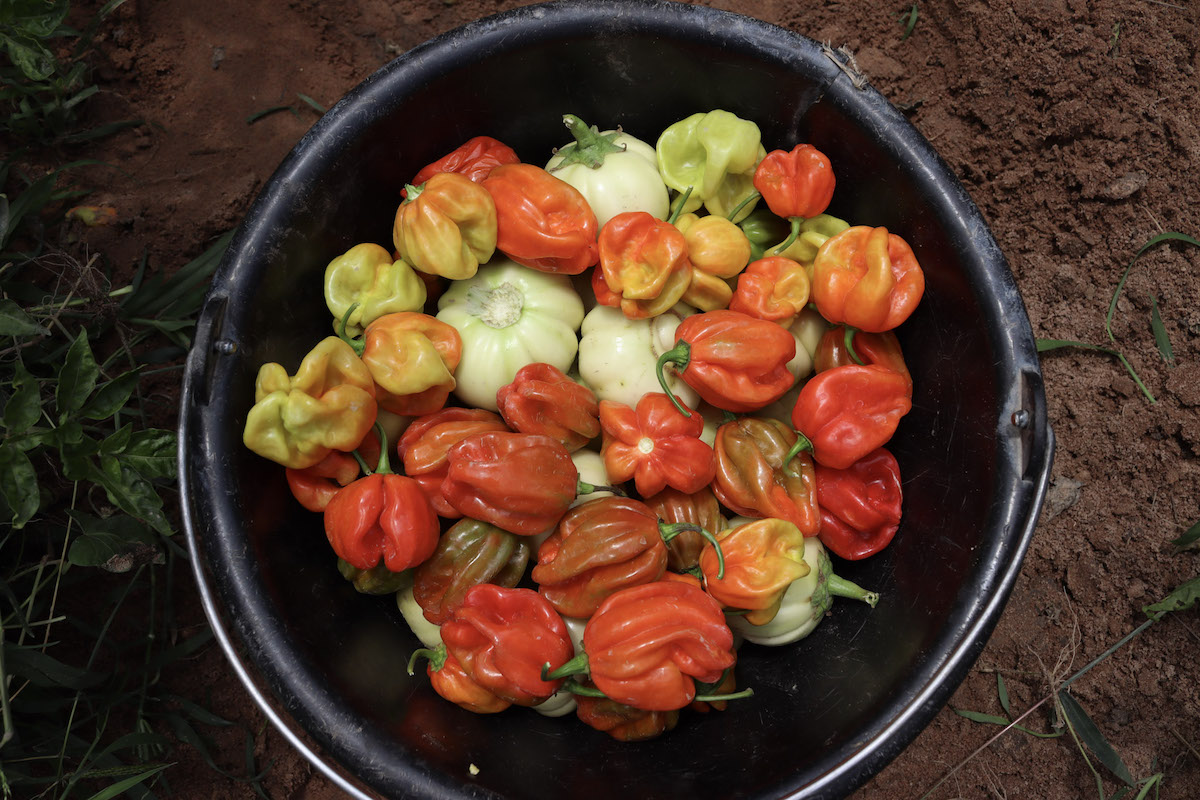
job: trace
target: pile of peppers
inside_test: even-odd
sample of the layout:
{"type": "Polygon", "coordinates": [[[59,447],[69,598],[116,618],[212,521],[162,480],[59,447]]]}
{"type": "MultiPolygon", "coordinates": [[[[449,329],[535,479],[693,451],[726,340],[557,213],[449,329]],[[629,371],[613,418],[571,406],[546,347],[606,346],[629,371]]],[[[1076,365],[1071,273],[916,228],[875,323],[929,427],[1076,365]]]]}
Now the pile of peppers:
{"type": "Polygon", "coordinates": [[[736,677],[739,647],[781,646],[810,636],[840,596],[874,607],[880,596],[834,573],[835,560],[854,562],[879,554],[900,532],[903,497],[899,461],[887,448],[912,403],[914,385],[896,331],[920,304],[925,279],[913,248],[896,232],[827,214],[837,192],[833,163],[811,142],[768,151],[757,125],[725,110],[693,113],[662,131],[653,145],[619,129],[602,131],[569,113],[561,119],[571,137],[540,167],[484,132],[433,159],[395,189],[397,206],[390,241],[359,243],[330,259],[322,284],[331,329],[290,373],[282,363],[262,364],[243,434],[246,447],[283,468],[296,503],[322,517],[332,562],[355,591],[391,598],[422,644],[408,661],[409,676],[423,665],[433,691],[474,714],[525,706],[551,716],[569,715],[621,741],[645,740],[676,727],[685,711],[708,712],[755,700],[736,677]]]}

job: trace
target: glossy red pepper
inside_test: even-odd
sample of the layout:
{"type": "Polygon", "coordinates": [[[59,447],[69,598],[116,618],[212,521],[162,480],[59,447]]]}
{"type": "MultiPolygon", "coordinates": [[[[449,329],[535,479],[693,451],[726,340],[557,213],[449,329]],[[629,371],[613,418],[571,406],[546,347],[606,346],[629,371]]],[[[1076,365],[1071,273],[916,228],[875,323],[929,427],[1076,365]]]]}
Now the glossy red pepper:
{"type": "MultiPolygon", "coordinates": [[[[302,469],[286,468],[285,473],[287,482],[293,495],[306,510],[320,513],[324,511],[329,501],[340,489],[357,479],[361,473],[361,464],[348,452],[332,451],[316,465],[302,469]]],[[[379,443],[377,437],[371,432],[356,449],[367,463],[377,463],[379,459],[379,443]]]]}
{"type": "Polygon", "coordinates": [[[760,193],[772,213],[783,218],[810,218],[823,213],[830,203],[836,184],[831,162],[826,155],[810,144],[802,143],[795,146],[791,151],[777,150],[768,153],[756,166],[753,182],[755,189],[760,193]]]}
{"type": "Polygon", "coordinates": [[[924,274],[906,240],[882,227],[855,226],[833,236],[819,247],[813,266],[811,297],[822,316],[835,325],[843,323],[868,332],[881,332],[895,328],[907,319],[919,303],[925,288],[924,274]]]}
{"type": "Polygon", "coordinates": [[[517,163],[521,160],[512,148],[489,136],[475,136],[441,158],[423,167],[409,183],[418,187],[434,175],[443,172],[453,172],[461,174],[477,183],[481,182],[499,165],[517,163]]]}
{"type": "Polygon", "coordinates": [[[898,529],[901,519],[902,492],[899,466],[894,456],[882,446],[845,469],[835,469],[818,465],[816,471],[817,498],[821,508],[822,519],[819,537],[823,545],[837,555],[848,560],[859,560],[877,553],[890,543],[898,529]]]}
{"type": "Polygon", "coordinates": [[[572,453],[600,435],[599,406],[595,393],[587,387],[570,379],[558,368],[546,363],[536,362],[518,369],[513,381],[500,389],[497,394],[499,410],[508,426],[517,432],[548,435],[559,441],[572,453]]]}
{"type": "Polygon", "coordinates": [[[481,409],[470,409],[453,406],[415,420],[398,440],[397,453],[403,462],[405,474],[417,481],[439,516],[452,519],[463,516],[442,495],[442,484],[448,467],[447,452],[454,445],[473,434],[509,430],[501,417],[493,412],[481,409]]]}
{"type": "Polygon", "coordinates": [[[539,167],[529,164],[507,164],[496,167],[482,183],[494,200],[498,219],[497,248],[518,263],[545,272],[577,275],[598,262],[598,227],[596,217],[582,194],[572,186],[539,167]]]}
{"type": "Polygon", "coordinates": [[[602,604],[586,625],[583,640],[590,678],[597,688],[614,701],[646,710],[668,711],[683,708],[696,698],[696,683],[714,683],[736,662],[732,633],[716,600],[701,590],[680,581],[659,581],[615,592],[602,604]]]}
{"type": "Polygon", "coordinates": [[[699,562],[707,592],[726,607],[747,610],[745,617],[750,624],[763,625],[772,620],[778,612],[785,591],[792,582],[807,575],[811,568],[804,560],[805,547],[804,536],[796,526],[785,520],[767,518],[737,525],[718,534],[717,539],[724,554],[724,576],[717,576],[720,565],[715,548],[709,545],[702,551],[699,562]]]}
{"type": "Polygon", "coordinates": [[[580,695],[576,697],[578,719],[594,729],[607,733],[613,738],[623,742],[646,741],[674,728],[678,722],[679,714],[678,710],[664,711],[653,711],[635,708],[604,697],[595,697],[580,695]]]}
{"type": "Polygon", "coordinates": [[[684,417],[665,394],[653,392],[645,394],[639,401],[636,410],[617,402],[601,400],[599,416],[603,434],[602,453],[608,478],[620,484],[633,478],[639,495],[649,498],[669,486],[685,493],[698,492],[712,481],[716,468],[712,447],[700,439],[704,425],[699,413],[684,417]]]}
{"type": "Polygon", "coordinates": [[[644,211],[618,213],[600,231],[598,243],[601,279],[608,290],[619,297],[619,306],[628,318],[646,318],[661,314],[679,302],[691,283],[692,269],[685,237],[675,226],[644,211]]]}
{"type": "Polygon", "coordinates": [[[413,576],[413,596],[428,621],[436,625],[444,623],[472,586],[483,583],[509,587],[516,586],[523,576],[531,554],[531,549],[526,538],[502,530],[490,524],[470,519],[462,519],[443,533],[433,554],[415,569],[413,576]]]}
{"type": "Polygon", "coordinates": [[[472,435],[451,447],[447,453],[447,472],[442,484],[442,495],[452,507],[465,516],[488,522],[513,533],[527,535],[542,533],[556,525],[578,494],[578,471],[568,452],[557,440],[545,435],[492,432],[472,435]]]}
{"type": "Polygon", "coordinates": [[[358,479],[342,489],[330,500],[324,511],[324,525],[328,540],[337,556],[358,569],[368,570],[383,562],[390,572],[399,572],[419,564],[431,555],[436,547],[440,531],[438,519],[420,486],[411,478],[391,473],[385,450],[381,455],[378,468],[374,473],[358,479]]]}
{"type": "Polygon", "coordinates": [[[540,546],[531,576],[539,591],[562,615],[579,618],[589,618],[605,599],[620,589],[658,580],[666,570],[667,554],[657,515],[645,504],[629,498],[607,496],[576,506],[566,514],[552,533],[540,546]]]}
{"type": "Polygon", "coordinates": [[[856,364],[871,364],[888,368],[905,376],[911,391],[912,380],[898,340],[894,332],[889,331],[877,333],[866,332],[840,325],[829,328],[822,337],[813,356],[814,368],[818,373],[835,367],[856,364]]]}
{"type": "MultiPolygon", "coordinates": [[[[723,528],[719,503],[713,492],[708,488],[688,494],[669,487],[644,501],[661,520],[669,524],[687,523],[714,533],[723,528]]],[[[687,570],[697,565],[700,552],[706,543],[706,538],[697,530],[682,530],[668,542],[668,568],[675,571],[687,570]]]]}
{"type": "Polygon", "coordinates": [[[744,417],[724,424],[718,428],[714,442],[717,470],[712,486],[715,495],[727,508],[742,516],[777,518],[791,522],[806,536],[816,535],[820,526],[820,513],[816,497],[814,464],[810,455],[803,452],[787,457],[797,441],[796,434],[778,419],[744,417]]]}
{"type": "Polygon", "coordinates": [[[810,292],[810,280],[807,272],[799,262],[780,256],[772,256],[751,262],[738,278],[737,286],[728,305],[729,309],[786,326],[807,306],[810,292]]]}
{"type": "Polygon", "coordinates": [[[439,696],[469,711],[482,714],[497,713],[510,707],[513,703],[499,697],[473,680],[466,672],[459,661],[449,653],[444,644],[432,650],[421,649],[414,653],[408,670],[410,675],[414,674],[413,660],[420,656],[427,656],[426,670],[432,686],[439,696]]]}
{"type": "Polygon", "coordinates": [[[561,686],[562,681],[542,679],[542,666],[548,663],[555,669],[572,657],[574,650],[565,622],[546,599],[531,589],[502,587],[489,584],[480,584],[470,589],[440,631],[443,642],[473,681],[499,697],[516,705],[531,706],[543,701],[561,686]]]}
{"type": "Polygon", "coordinates": [[[816,374],[801,390],[791,416],[793,426],[810,442],[814,459],[820,464],[837,469],[846,469],[891,439],[901,418],[911,409],[910,386],[905,376],[888,368],[872,365],[848,365],[833,368],[816,374]]]}
{"type": "MultiPolygon", "coordinates": [[[[675,330],[676,346],[661,355],[658,361],[658,378],[665,392],[669,392],[663,371],[667,364],[674,364],[680,377],[706,401],[717,408],[739,413],[754,411],[775,401],[792,387],[795,378],[786,366],[795,355],[796,339],[780,325],[725,308],[686,317],[675,330]]],[[[690,413],[680,407],[681,413],[690,413]]]]}

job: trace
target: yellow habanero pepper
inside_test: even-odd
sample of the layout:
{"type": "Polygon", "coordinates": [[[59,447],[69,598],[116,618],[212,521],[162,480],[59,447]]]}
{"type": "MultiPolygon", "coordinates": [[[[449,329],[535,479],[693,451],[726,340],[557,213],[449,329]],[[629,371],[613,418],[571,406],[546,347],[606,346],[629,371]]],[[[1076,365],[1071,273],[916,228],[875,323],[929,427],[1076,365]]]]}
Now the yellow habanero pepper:
{"type": "Polygon", "coordinates": [[[394,260],[391,253],[377,243],[364,243],[356,245],[330,262],[324,273],[324,298],[333,317],[335,332],[341,330],[344,319],[347,335],[357,336],[375,319],[393,312],[421,311],[428,295],[425,284],[409,264],[401,260],[394,260]]]}
{"type": "Polygon", "coordinates": [[[397,209],[393,229],[393,242],[400,257],[422,272],[439,275],[454,280],[466,279],[475,275],[479,265],[488,261],[495,251],[497,239],[497,218],[495,204],[489,191],[459,173],[437,173],[419,187],[407,187],[407,198],[397,209]]]}
{"type": "Polygon", "coordinates": [[[243,435],[244,444],[255,453],[289,468],[304,469],[318,463],[333,450],[352,451],[372,428],[376,417],[375,383],[369,371],[349,344],[335,336],[324,338],[304,357],[296,374],[291,377],[279,363],[267,363],[260,368],[255,385],[255,404],[249,411],[243,435]]]}
{"type": "Polygon", "coordinates": [[[700,217],[692,212],[679,217],[674,224],[684,234],[689,259],[694,269],[691,284],[682,297],[682,301],[705,312],[728,307],[733,291],[727,280],[736,277],[749,263],[751,252],[750,241],[740,227],[723,216],[712,215],[700,217]]]}

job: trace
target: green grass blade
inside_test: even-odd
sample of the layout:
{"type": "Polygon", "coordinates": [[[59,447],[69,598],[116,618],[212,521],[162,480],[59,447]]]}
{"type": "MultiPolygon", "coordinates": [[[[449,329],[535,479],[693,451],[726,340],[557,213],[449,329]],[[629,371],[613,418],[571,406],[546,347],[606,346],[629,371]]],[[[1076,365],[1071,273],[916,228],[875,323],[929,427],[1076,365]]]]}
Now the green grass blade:
{"type": "Polygon", "coordinates": [[[321,114],[326,114],[327,109],[310,96],[303,93],[298,93],[297,95],[302,101],[321,114]]]}
{"type": "Polygon", "coordinates": [[[1151,325],[1157,348],[1166,364],[1174,366],[1174,359],[1173,350],[1168,333],[1161,317],[1156,297],[1150,294],[1151,308],[1151,325]]]}
{"type": "Polygon", "coordinates": [[[1085,342],[1073,340],[1039,338],[1036,341],[1037,352],[1041,353],[1066,348],[1077,348],[1086,349],[1103,352],[1117,357],[1120,354],[1115,350],[1109,348],[1085,342]]]}
{"type": "Polygon", "coordinates": [[[1200,598],[1200,575],[1183,583],[1162,600],[1156,603],[1143,607],[1143,611],[1152,617],[1150,621],[1158,619],[1167,614],[1192,608],[1200,598]]]}
{"type": "Polygon", "coordinates": [[[1135,781],[1122,759],[1107,741],[1099,729],[1076,699],[1068,692],[1064,690],[1058,693],[1060,704],[1068,722],[1079,738],[1109,771],[1128,786],[1135,786],[1135,781]]]}
{"type": "Polygon", "coordinates": [[[141,784],[160,773],[173,764],[161,764],[118,782],[92,795],[88,800],[110,800],[141,784]]]}
{"type": "Polygon", "coordinates": [[[1178,547],[1187,547],[1196,543],[1200,538],[1200,521],[1198,521],[1176,539],[1170,542],[1178,547]]]}
{"type": "Polygon", "coordinates": [[[997,693],[1000,704],[1006,715],[1011,716],[1010,701],[1005,682],[1001,674],[997,671],[996,675],[997,681],[997,693]]]}
{"type": "Polygon", "coordinates": [[[974,722],[1006,726],[1011,722],[1006,717],[968,710],[953,708],[952,710],[957,714],[965,718],[974,722]]]}
{"type": "Polygon", "coordinates": [[[298,117],[299,115],[296,109],[289,105],[278,105],[255,112],[248,116],[246,120],[246,124],[252,124],[267,116],[283,111],[289,111],[298,117]]]}
{"type": "Polygon", "coordinates": [[[1125,269],[1118,283],[1110,302],[1105,324],[1105,328],[1110,340],[1116,343],[1111,330],[1111,325],[1115,312],[1118,300],[1128,277],[1133,267],[1142,254],[1151,248],[1163,242],[1170,241],[1179,241],[1194,246],[1200,247],[1200,242],[1194,238],[1185,234],[1171,231],[1158,234],[1146,242],[1135,254],[1133,258],[1125,269]]]}

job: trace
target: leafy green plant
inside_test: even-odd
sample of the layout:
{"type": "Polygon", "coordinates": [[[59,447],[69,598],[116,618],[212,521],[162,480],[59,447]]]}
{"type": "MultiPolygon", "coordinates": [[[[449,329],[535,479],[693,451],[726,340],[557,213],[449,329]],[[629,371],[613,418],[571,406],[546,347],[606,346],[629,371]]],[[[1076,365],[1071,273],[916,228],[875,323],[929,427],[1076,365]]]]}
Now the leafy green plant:
{"type": "Polygon", "coordinates": [[[918,3],[913,3],[911,7],[903,11],[898,15],[901,22],[906,27],[900,41],[904,41],[911,36],[917,24],[919,16],[918,3]]]}
{"type": "MultiPolygon", "coordinates": [[[[1060,339],[1037,339],[1037,348],[1039,353],[1065,348],[1080,348],[1102,352],[1117,357],[1135,383],[1151,403],[1157,403],[1156,399],[1140,378],[1124,354],[1116,348],[1117,342],[1112,330],[1112,323],[1119,299],[1132,268],[1146,251],[1164,242],[1177,241],[1200,248],[1200,241],[1183,233],[1175,232],[1164,232],[1153,237],[1140,247],[1124,271],[1111,298],[1105,320],[1105,332],[1113,347],[1109,347],[1081,341],[1060,339]]],[[[1167,332],[1160,315],[1155,298],[1151,297],[1152,310],[1151,319],[1151,328],[1161,356],[1168,365],[1173,365],[1174,357],[1167,332]]]]}

